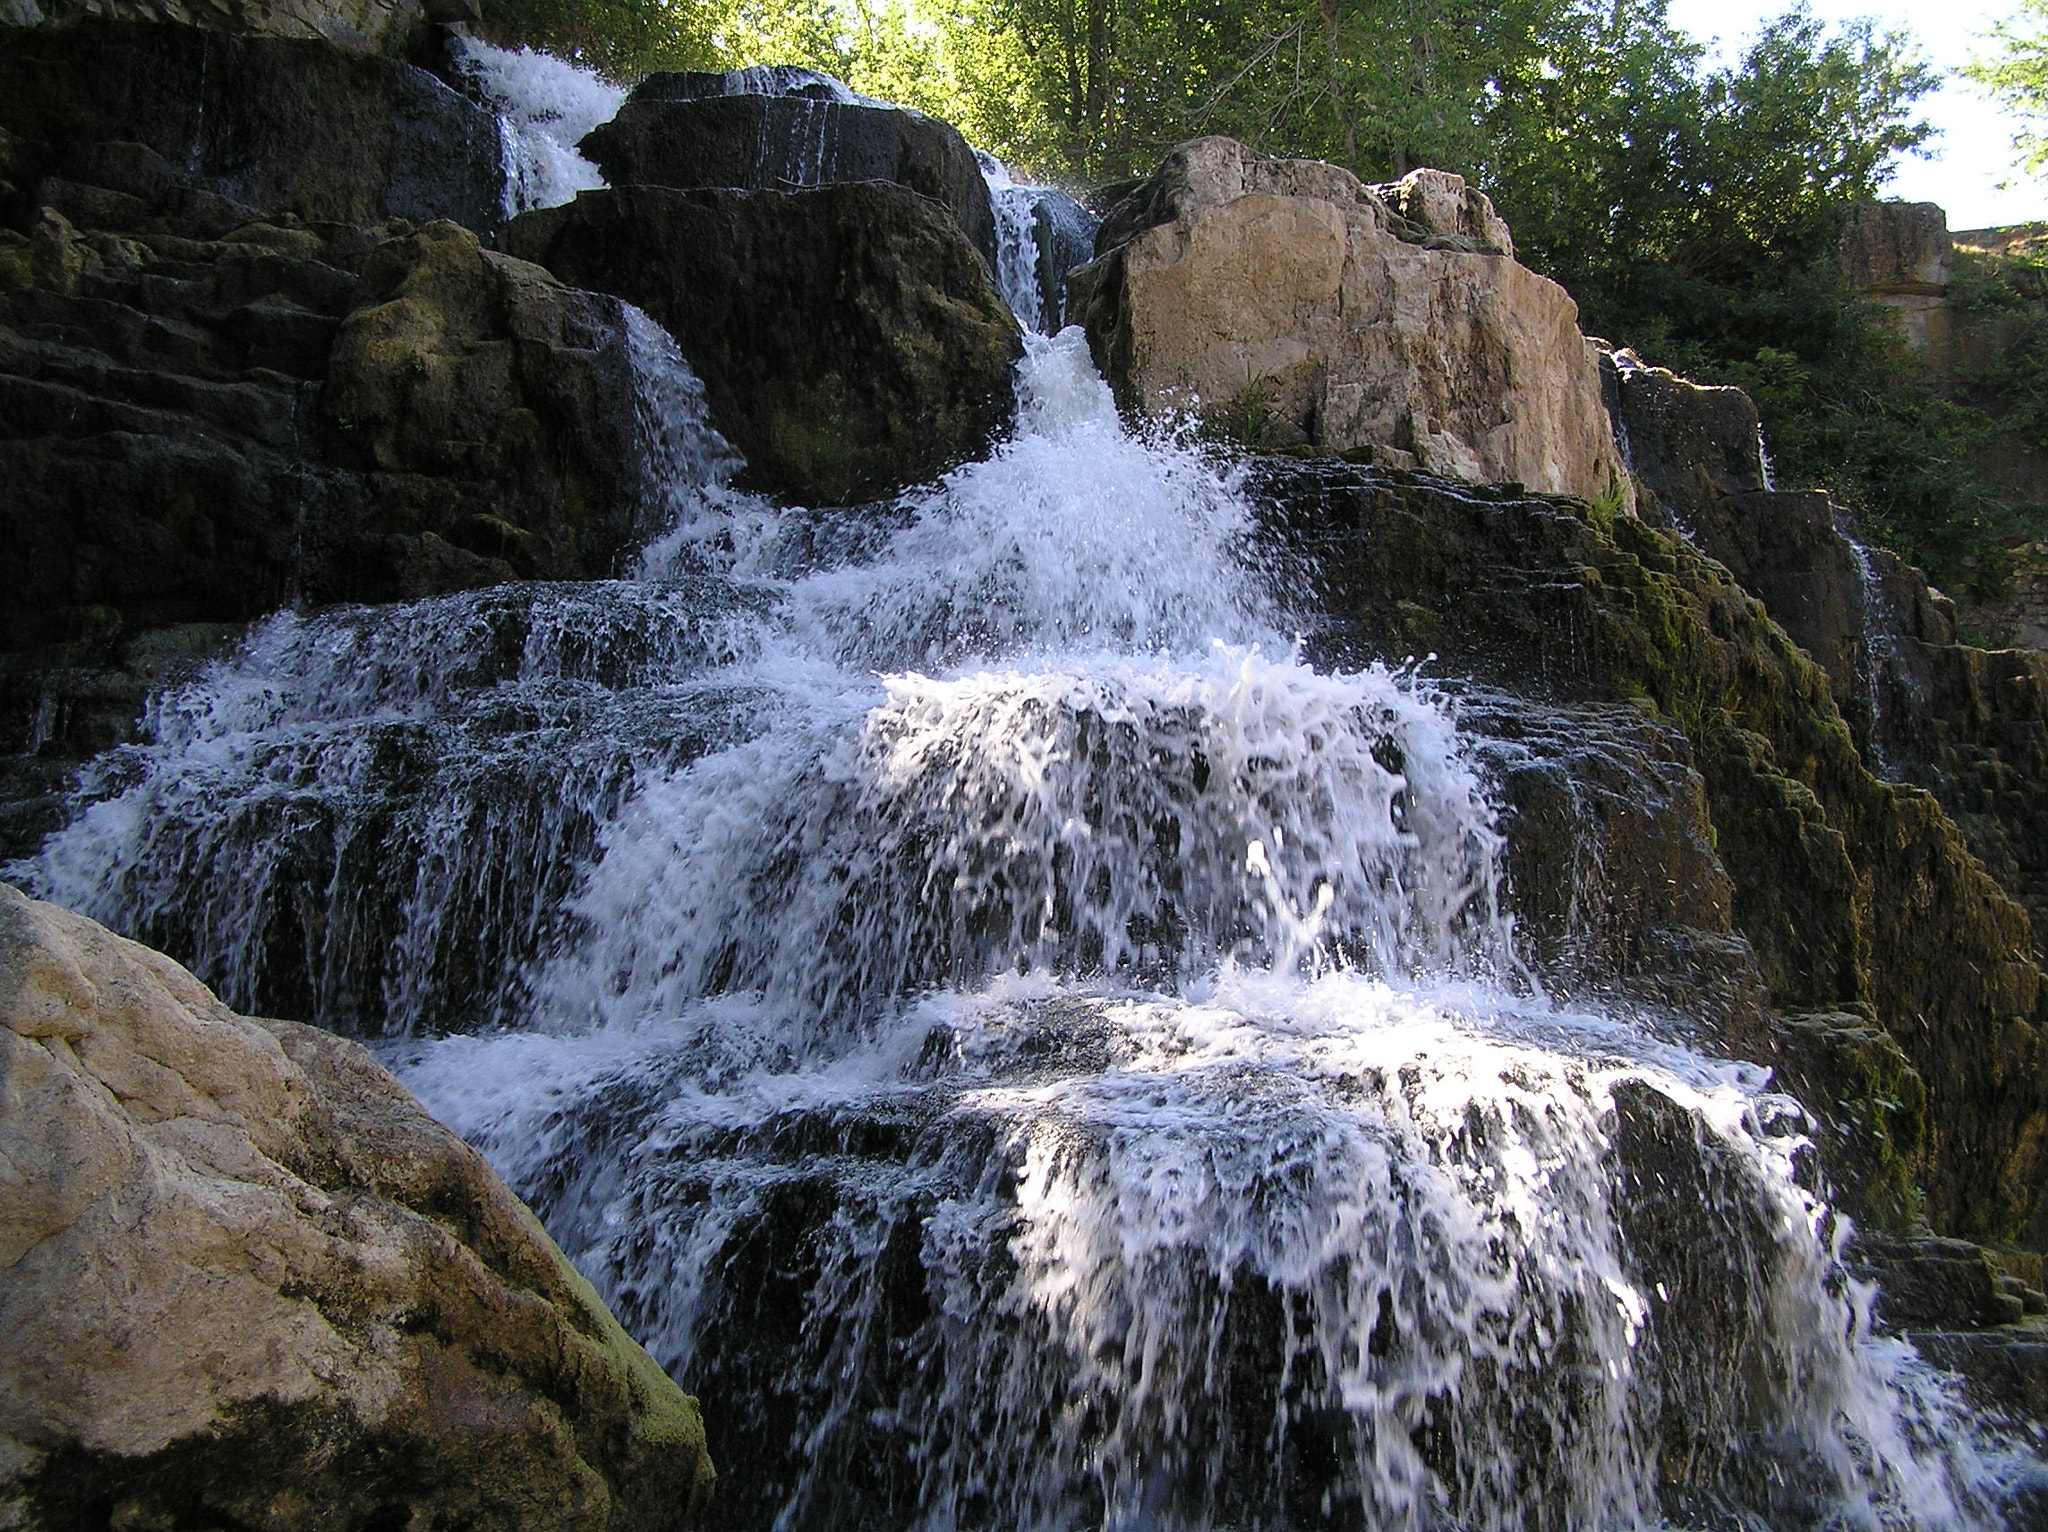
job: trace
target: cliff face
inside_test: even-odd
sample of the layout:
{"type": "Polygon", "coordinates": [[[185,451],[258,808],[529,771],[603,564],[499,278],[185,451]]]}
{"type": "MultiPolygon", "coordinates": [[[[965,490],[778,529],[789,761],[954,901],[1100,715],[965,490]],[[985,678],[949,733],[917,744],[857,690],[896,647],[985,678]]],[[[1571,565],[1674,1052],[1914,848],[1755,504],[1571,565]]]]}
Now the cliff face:
{"type": "MultiPolygon", "coordinates": [[[[1864,766],[1823,673],[1723,568],[1682,537],[1579,503],[1496,494],[1446,494],[1435,486],[1345,465],[1261,467],[1253,481],[1289,542],[1305,549],[1333,623],[1321,640],[1332,652],[1397,656],[1434,650],[1452,670],[1564,698],[1630,700],[1683,735],[1704,792],[1716,859],[1732,883],[1731,926],[1753,952],[1776,1022],[1797,1046],[1814,1014],[1875,1019],[1927,1090],[1927,1138],[1892,1133],[1880,1108],[1870,1125],[1893,1142],[1865,1149],[1896,1165],[1889,1185],[1866,1188],[1896,1218],[1913,1211],[1906,1187],[1917,1180],[1934,1226],[2000,1240],[2033,1232],[2044,1176],[2043,991],[2025,914],[1984,871],[1933,797],[1879,781],[1864,766]]],[[[1831,1071],[1809,1073],[1823,1116],[1879,1105],[1868,1083],[1831,1071]]],[[[1674,876],[1667,852],[1610,875],[1649,888],[1674,876]]]]}

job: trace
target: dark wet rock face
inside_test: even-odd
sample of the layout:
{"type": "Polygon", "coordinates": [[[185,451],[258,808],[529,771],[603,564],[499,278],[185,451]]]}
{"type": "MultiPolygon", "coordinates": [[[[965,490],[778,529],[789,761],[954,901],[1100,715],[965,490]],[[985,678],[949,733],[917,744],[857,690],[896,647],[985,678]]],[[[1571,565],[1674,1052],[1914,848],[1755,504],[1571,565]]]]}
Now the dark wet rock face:
{"type": "Polygon", "coordinates": [[[0,235],[0,604],[0,856],[24,854],[53,823],[70,764],[128,738],[148,690],[190,672],[241,623],[292,601],[392,600],[528,577],[607,577],[636,543],[643,474],[623,306],[485,249],[455,223],[345,222],[368,211],[497,208],[496,132],[484,117],[490,161],[465,165],[462,134],[435,117],[393,122],[394,100],[425,99],[469,122],[479,111],[408,65],[301,44],[124,24],[13,34],[0,57],[0,194],[14,216],[0,235]],[[421,180],[392,146],[416,133],[421,180]],[[321,92],[331,89],[348,108],[332,118],[321,92]]]}
{"type": "Polygon", "coordinates": [[[1554,991],[1681,1015],[1731,1057],[1769,1057],[1768,997],[1753,954],[1733,926],[1734,885],[1717,857],[1707,799],[1688,740],[1678,728],[1627,705],[1545,705],[1480,690],[1460,699],[1460,725],[1479,739],[1508,828],[1506,897],[1515,914],[1518,947],[1554,991]]]}
{"type": "MultiPolygon", "coordinates": [[[[1752,948],[1772,1007],[1794,1015],[1868,1007],[1927,1089],[1925,1156],[1901,1141],[1866,1152],[1904,1154],[1935,1227],[1971,1237],[2014,1238],[2037,1216],[2048,1103],[2042,1084],[2043,983],[2032,958],[2026,915],[1987,875],[1932,797],[1882,782],[1865,769],[1823,674],[1726,573],[1680,536],[1572,501],[1471,490],[1349,465],[1269,462],[1255,465],[1248,484],[1328,613],[1317,652],[1352,658],[1438,653],[1449,670],[1556,699],[1626,698],[1685,735],[1704,788],[1718,858],[1732,882],[1732,928],[1752,948]]],[[[1656,858],[1629,868],[1622,880],[1647,888],[1672,875],[1656,858]]],[[[1828,1085],[1854,1090],[1854,1071],[1843,1070],[1828,1085]]],[[[1864,1073],[1882,1085],[1882,1060],[1864,1073]]]]}
{"type": "Polygon", "coordinates": [[[615,301],[567,289],[532,267],[479,249],[474,237],[446,223],[371,245],[371,234],[260,224],[225,242],[158,236],[115,245],[72,234],[82,262],[75,291],[38,287],[0,293],[0,472],[12,488],[1,501],[0,744],[21,780],[6,822],[8,852],[22,854],[51,823],[67,763],[125,739],[145,695],[221,643],[221,630],[293,601],[395,600],[525,578],[608,576],[637,541],[642,470],[623,317],[615,301]]]}
{"type": "Polygon", "coordinates": [[[1609,407],[1631,471],[1665,511],[1688,518],[1706,510],[1722,497],[1767,489],[1762,457],[1760,417],[1752,400],[1739,388],[1698,386],[1666,370],[1645,366],[1628,351],[1603,354],[1603,371],[1609,407]]]}
{"type": "Polygon", "coordinates": [[[751,482],[815,505],[845,505],[895,492],[979,455],[1009,418],[1021,332],[991,280],[988,266],[941,207],[919,194],[884,181],[785,192],[631,186],[582,195],[570,206],[525,214],[507,229],[508,248],[572,283],[633,301],[668,329],[705,384],[713,422],[745,456],[751,482]]]}
{"type": "Polygon", "coordinates": [[[177,188],[173,217],[224,199],[241,208],[353,224],[450,218],[478,231],[493,228],[502,216],[503,160],[495,118],[426,71],[394,59],[338,50],[321,43],[133,23],[86,22],[69,27],[0,34],[0,124],[18,143],[9,179],[20,196],[38,196],[35,184],[47,175],[60,183],[39,199],[94,227],[126,231],[164,213],[154,191],[177,188]],[[143,145],[174,173],[168,183],[132,156],[118,172],[96,147],[110,142],[143,145]]]}
{"type": "Polygon", "coordinates": [[[1739,389],[1698,387],[1665,371],[1642,367],[1622,352],[1610,384],[1610,405],[1636,474],[1653,499],[1647,514],[1668,519],[1762,603],[1772,619],[1826,671],[1835,700],[1872,770],[1931,792],[2002,887],[2030,912],[2036,955],[2048,954],[2048,811],[2030,786],[2048,773],[2048,657],[2031,650],[1988,651],[1957,642],[1955,609],[1919,572],[1884,549],[1863,546],[1847,531],[1848,515],[1821,492],[1778,492],[1766,487],[1754,405],[1739,389]]]}
{"type": "Polygon", "coordinates": [[[373,234],[257,224],[222,242],[156,235],[119,243],[71,233],[80,261],[74,290],[36,286],[0,295],[1,459],[15,488],[3,512],[11,589],[0,637],[11,650],[93,641],[97,627],[248,619],[289,600],[383,600],[537,575],[607,574],[631,540],[638,483],[621,310],[610,300],[570,291],[535,269],[481,250],[473,236],[445,222],[375,243],[373,234]]]}
{"type": "Polygon", "coordinates": [[[584,138],[581,147],[614,186],[718,187],[777,190],[862,181],[892,181],[941,203],[991,265],[996,259],[996,227],[987,187],[972,149],[952,125],[913,111],[843,98],[845,89],[826,77],[791,71],[775,93],[764,93],[774,81],[765,70],[732,74],[655,74],[639,85],[615,119],[584,138]]]}
{"type": "Polygon", "coordinates": [[[353,51],[401,54],[434,22],[477,21],[476,0],[11,0],[0,12],[0,38],[15,28],[106,19],[176,24],[232,33],[318,41],[353,51]]]}

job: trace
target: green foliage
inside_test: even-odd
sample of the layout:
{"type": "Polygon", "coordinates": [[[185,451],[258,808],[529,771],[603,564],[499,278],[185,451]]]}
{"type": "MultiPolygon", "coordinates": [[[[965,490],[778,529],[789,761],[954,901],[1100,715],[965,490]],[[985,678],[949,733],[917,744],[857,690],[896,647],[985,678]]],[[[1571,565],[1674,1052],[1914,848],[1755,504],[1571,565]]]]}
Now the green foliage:
{"type": "Polygon", "coordinates": [[[1297,446],[1303,441],[1302,433],[1280,411],[1274,382],[1270,376],[1253,376],[1247,363],[1245,384],[1231,398],[1202,412],[1198,430],[1202,438],[1219,445],[1240,447],[1256,451],[1276,451],[1297,446]]]}
{"type": "Polygon", "coordinates": [[[1996,51],[1976,56],[1960,71],[2008,110],[2026,121],[2012,140],[2017,157],[2027,172],[2038,174],[2048,169],[2048,135],[2040,126],[2048,123],[2048,0],[2018,0],[2012,17],[1995,24],[1988,40],[1996,43],[1996,51]]]}
{"type": "MultiPolygon", "coordinates": [[[[628,79],[655,68],[725,68],[780,60],[825,69],[865,92],[941,115],[1013,164],[1052,179],[1107,181],[1147,172],[1170,145],[1204,132],[1229,133],[1268,153],[1326,158],[1377,180],[1425,163],[1465,173],[1494,197],[1527,263],[1562,282],[1579,301],[1586,328],[1701,381],[1739,383],[1757,397],[1783,483],[1826,486],[1860,509],[1868,528],[1956,589],[1992,590],[2025,516],[2001,508],[1970,473],[1990,443],[2048,439],[2048,338],[2030,343],[1972,393],[1945,398],[1920,376],[1890,327],[1844,286],[1833,255],[1843,209],[1878,194],[1891,162],[1929,134],[1912,107],[1936,81],[1905,38],[1856,22],[1830,31],[1799,3],[1768,24],[1733,64],[1708,68],[1697,45],[1667,22],[1664,0],[805,0],[772,9],[754,0],[487,0],[489,30],[501,41],[538,43],[628,79]],[[2002,387],[2014,403],[1995,411],[1983,404],[2002,387]]],[[[1251,387],[1209,426],[1240,441],[1264,441],[1272,427],[1251,387]]],[[[2028,58],[2048,72],[2048,51],[2007,26],[2007,78],[2028,58]]],[[[2048,20],[2048,0],[2021,0],[2023,16],[2048,20]]]]}

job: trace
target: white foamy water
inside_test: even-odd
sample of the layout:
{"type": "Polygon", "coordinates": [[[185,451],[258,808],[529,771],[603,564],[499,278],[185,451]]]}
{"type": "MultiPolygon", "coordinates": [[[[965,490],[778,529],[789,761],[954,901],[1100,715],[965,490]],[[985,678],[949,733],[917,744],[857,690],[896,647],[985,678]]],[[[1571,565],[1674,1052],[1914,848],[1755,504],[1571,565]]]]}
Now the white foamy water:
{"type": "Polygon", "coordinates": [[[451,44],[457,65],[497,109],[504,144],[507,216],[571,201],[579,191],[601,189],[606,183],[597,168],[576,147],[583,137],[616,115],[628,94],[594,72],[529,48],[503,49],[472,38],[456,37],[451,44]]]}
{"type": "Polygon", "coordinates": [[[1251,558],[1252,513],[1228,479],[1187,446],[1126,433],[1076,331],[1029,342],[1017,432],[987,458],[894,505],[820,514],[738,493],[681,361],[647,330],[634,340],[664,530],[627,583],[486,593],[269,625],[240,657],[157,707],[152,745],[105,763],[96,800],[33,868],[44,890],[125,927],[182,922],[213,975],[261,989],[263,965],[305,953],[341,1020],[488,1031],[390,1044],[388,1056],[431,1108],[484,1150],[659,1359],[703,1401],[721,1474],[719,1524],[745,1528],[1281,1528],[1990,1527],[2011,1460],[1907,1346],[1869,1333],[1869,1294],[1848,1281],[1797,1110],[1754,1067],[1707,1058],[1628,1018],[1551,1004],[1521,972],[1499,894],[1502,834],[1451,702],[1406,674],[1315,671],[1295,651],[1284,600],[1251,558]]]}
{"type": "Polygon", "coordinates": [[[996,220],[998,252],[995,275],[1006,302],[1026,328],[1037,331],[1047,329],[1038,274],[1039,258],[1036,230],[1037,188],[1018,184],[1004,165],[993,156],[982,152],[978,156],[996,220]]]}
{"type": "Polygon", "coordinates": [[[1493,988],[1227,969],[1179,998],[1025,977],[923,999],[858,1047],[796,1055],[775,1007],[730,998],[640,1029],[456,1040],[413,1056],[407,1082],[527,1191],[570,1253],[707,1408],[798,1420],[803,1434],[777,1475],[729,1448],[734,1524],[861,1524],[880,1511],[855,1465],[900,1462],[902,1526],[1062,1526],[1640,1527],[1723,1524],[1737,1508],[1767,1526],[1977,1526],[2007,1465],[1982,1448],[1950,1385],[1868,1330],[1867,1295],[1843,1284],[1829,1215],[1792,1175],[1800,1118],[1751,1071],[1654,1044],[1626,1024],[1509,1000],[1493,988]]]}
{"type": "Polygon", "coordinates": [[[1091,259],[1097,220],[1069,196],[1054,189],[1020,180],[994,155],[976,151],[995,217],[997,233],[996,281],[1008,304],[1026,330],[1050,334],[1061,328],[1066,270],[1091,259]]]}

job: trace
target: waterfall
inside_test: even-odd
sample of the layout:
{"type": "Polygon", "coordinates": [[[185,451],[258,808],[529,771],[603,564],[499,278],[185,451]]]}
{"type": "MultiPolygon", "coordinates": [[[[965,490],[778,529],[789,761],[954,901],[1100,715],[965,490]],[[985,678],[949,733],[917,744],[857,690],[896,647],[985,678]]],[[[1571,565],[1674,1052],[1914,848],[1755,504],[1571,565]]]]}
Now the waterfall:
{"type": "Polygon", "coordinates": [[[1017,184],[1001,161],[983,151],[977,155],[995,214],[998,240],[997,281],[1007,303],[1027,329],[1041,332],[1058,327],[1055,319],[1049,326],[1040,289],[1037,235],[1037,188],[1017,184]]]}
{"type": "Polygon", "coordinates": [[[450,42],[456,67],[498,114],[505,164],[505,213],[508,218],[529,209],[552,206],[572,200],[578,192],[605,186],[601,173],[576,147],[584,136],[616,115],[628,94],[594,73],[530,48],[503,49],[470,37],[456,37],[450,42]]]}
{"type": "Polygon", "coordinates": [[[1050,334],[1061,328],[1066,274],[1070,269],[1091,259],[1098,220],[1074,199],[1058,189],[1019,181],[993,154],[976,151],[996,219],[998,251],[995,276],[1006,301],[1027,330],[1050,334]]]}
{"type": "Polygon", "coordinates": [[[1866,754],[1873,772],[1889,780],[1899,780],[1898,769],[1887,748],[1890,721],[1886,704],[1888,691],[1896,685],[1912,693],[1917,684],[1911,668],[1905,664],[1898,640],[1897,617],[1870,548],[1852,533],[1847,514],[1838,515],[1836,530],[1852,557],[1860,585],[1860,639],[1857,680],[1860,699],[1868,709],[1866,754]]]}
{"type": "Polygon", "coordinates": [[[1754,1066],[1709,1057],[1638,1017],[1552,1002],[1521,968],[1499,890],[1503,834],[1453,698],[1410,673],[1312,669],[1233,479],[1186,443],[1127,432],[1077,330],[1028,338],[1016,431],[987,458],[881,510],[815,512],[736,492],[695,382],[658,329],[634,321],[652,534],[634,578],[579,587],[531,585],[269,621],[229,660],[152,704],[146,741],[95,764],[74,819],[25,870],[39,891],[185,956],[232,1000],[389,1035],[384,1054],[434,1112],[483,1149],[656,1358],[703,1401],[722,1478],[713,1522],[736,1528],[1272,1528],[1991,1527],[2008,1460],[1944,1378],[1870,1327],[1871,1292],[1848,1279],[1800,1111],[1754,1066]]]}

